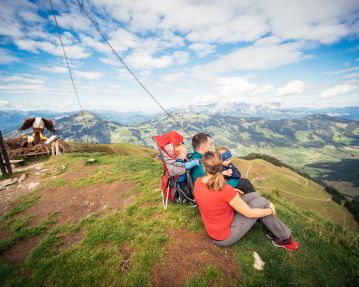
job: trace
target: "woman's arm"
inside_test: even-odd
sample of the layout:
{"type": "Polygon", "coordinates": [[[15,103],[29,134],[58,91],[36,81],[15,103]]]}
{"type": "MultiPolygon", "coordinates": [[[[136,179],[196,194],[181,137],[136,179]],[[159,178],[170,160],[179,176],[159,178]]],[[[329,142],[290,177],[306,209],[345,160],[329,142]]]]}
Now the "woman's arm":
{"type": "Polygon", "coordinates": [[[229,203],[231,207],[241,214],[248,218],[260,218],[266,216],[271,215],[275,213],[274,205],[270,203],[272,207],[263,209],[259,208],[251,208],[238,196],[240,195],[236,195],[229,203]]]}

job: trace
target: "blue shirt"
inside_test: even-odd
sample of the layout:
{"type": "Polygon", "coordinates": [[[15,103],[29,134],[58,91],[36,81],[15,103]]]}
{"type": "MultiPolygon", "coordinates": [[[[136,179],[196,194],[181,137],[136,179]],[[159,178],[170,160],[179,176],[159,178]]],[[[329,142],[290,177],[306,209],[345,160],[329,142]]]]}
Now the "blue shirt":
{"type": "MultiPolygon", "coordinates": [[[[197,160],[193,160],[185,162],[181,159],[177,158],[176,161],[176,162],[180,162],[183,163],[184,166],[186,170],[192,169],[194,167],[198,165],[197,162],[197,160]]],[[[178,179],[178,182],[182,182],[186,180],[186,173],[185,173],[181,175],[180,175],[178,179]]]]}
{"type": "Polygon", "coordinates": [[[225,180],[226,180],[227,184],[231,185],[233,188],[237,188],[236,187],[239,183],[240,182],[241,174],[237,167],[231,163],[227,166],[222,166],[222,171],[224,171],[230,169],[232,170],[232,175],[230,176],[224,176],[225,180]]]}

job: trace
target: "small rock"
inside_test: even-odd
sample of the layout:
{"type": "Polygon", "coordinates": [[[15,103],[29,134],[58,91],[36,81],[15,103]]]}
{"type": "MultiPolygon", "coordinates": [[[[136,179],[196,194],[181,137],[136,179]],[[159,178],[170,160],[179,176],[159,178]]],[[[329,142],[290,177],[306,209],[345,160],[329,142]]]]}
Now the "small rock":
{"type": "Polygon", "coordinates": [[[3,180],[0,184],[0,189],[6,188],[5,187],[13,184],[17,182],[19,180],[16,178],[11,178],[9,179],[3,180]]]}
{"type": "Polygon", "coordinates": [[[62,165],[62,170],[65,170],[66,168],[66,166],[64,165],[62,165]]]}
{"type": "Polygon", "coordinates": [[[260,257],[257,252],[255,252],[254,250],[253,255],[255,261],[253,265],[254,268],[258,270],[263,270],[263,268],[265,264],[265,263],[260,257]]]}
{"type": "Polygon", "coordinates": [[[26,178],[26,174],[22,174],[20,177],[19,179],[18,177],[18,182],[20,183],[26,178]]]}
{"type": "Polygon", "coordinates": [[[41,165],[36,165],[35,168],[37,170],[42,170],[43,168],[43,166],[41,165]]]}
{"type": "Polygon", "coordinates": [[[28,185],[28,189],[30,190],[36,188],[38,186],[39,186],[40,183],[38,182],[32,182],[28,185]]]}
{"type": "Polygon", "coordinates": [[[97,162],[97,160],[95,159],[89,159],[85,162],[88,164],[93,164],[97,162]]]}

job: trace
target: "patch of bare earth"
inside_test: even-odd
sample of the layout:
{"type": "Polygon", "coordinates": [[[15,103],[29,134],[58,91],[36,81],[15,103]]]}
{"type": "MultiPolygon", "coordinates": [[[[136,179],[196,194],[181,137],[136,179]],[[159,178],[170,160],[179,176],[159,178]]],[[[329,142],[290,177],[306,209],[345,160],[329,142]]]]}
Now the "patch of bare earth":
{"type": "Polygon", "coordinates": [[[153,275],[153,286],[183,286],[186,280],[194,276],[197,272],[201,272],[209,265],[217,266],[221,270],[223,277],[222,282],[223,286],[230,286],[232,280],[239,281],[239,271],[238,266],[231,250],[227,248],[221,248],[212,243],[207,235],[204,231],[198,232],[191,232],[185,229],[180,229],[176,230],[169,230],[168,233],[170,239],[167,245],[163,263],[155,268],[153,275]]]}
{"type": "MultiPolygon", "coordinates": [[[[30,184],[33,183],[32,186],[34,186],[34,183],[39,183],[41,180],[41,173],[39,172],[35,172],[27,175],[24,180],[20,183],[16,183],[5,188],[0,190],[0,198],[1,196],[0,205],[0,216],[4,215],[7,211],[16,206],[16,200],[18,197],[27,193],[30,193],[35,189],[31,188],[30,184]]],[[[20,178],[20,175],[16,175],[15,178],[20,178]]]]}
{"type": "Polygon", "coordinates": [[[63,178],[71,181],[72,180],[76,180],[80,178],[84,178],[88,176],[98,169],[100,169],[105,166],[103,165],[84,165],[84,161],[77,161],[71,165],[68,171],[67,171],[59,176],[59,178],[63,178]]]}
{"type": "MultiPolygon", "coordinates": [[[[92,213],[96,212],[101,215],[116,210],[120,210],[131,201],[129,192],[135,185],[130,182],[113,182],[109,184],[100,183],[81,188],[77,188],[72,186],[66,186],[37,190],[36,194],[40,196],[39,202],[23,212],[19,216],[34,215],[34,219],[28,226],[34,226],[53,212],[59,212],[55,222],[59,224],[77,222],[92,213]]],[[[31,252],[37,245],[42,237],[39,236],[32,238],[20,241],[0,255],[0,257],[9,262],[17,264],[22,263],[31,252]]],[[[16,197],[27,192],[31,192],[28,188],[28,183],[41,178],[43,172],[37,170],[31,174],[22,183],[22,189],[19,191],[12,187],[9,191],[11,194],[8,201],[0,203],[4,205],[4,212],[16,206],[16,197]]],[[[80,163],[76,163],[69,171],[59,176],[68,180],[73,180],[86,177],[98,168],[98,166],[80,166],[80,163]]],[[[80,241],[83,237],[83,233],[73,234],[64,237],[64,243],[59,249],[64,249],[80,241]]],[[[3,239],[9,237],[11,233],[4,231],[0,233],[3,239]]],[[[0,211],[2,206],[0,205],[0,211]]]]}
{"type": "Polygon", "coordinates": [[[60,213],[57,217],[57,223],[60,224],[73,222],[77,222],[88,215],[95,212],[103,213],[111,209],[118,210],[122,209],[130,201],[129,192],[134,186],[134,184],[130,182],[115,182],[107,184],[105,183],[100,183],[80,188],[63,186],[64,187],[44,189],[39,192],[40,198],[39,203],[26,210],[23,214],[33,214],[35,218],[32,224],[36,224],[36,223],[50,214],[59,211],[60,213]]]}
{"type": "Polygon", "coordinates": [[[26,258],[30,253],[38,244],[41,241],[42,237],[41,235],[17,242],[14,246],[11,247],[3,253],[1,254],[0,258],[5,260],[10,263],[15,264],[19,264],[23,263],[26,258]]]}

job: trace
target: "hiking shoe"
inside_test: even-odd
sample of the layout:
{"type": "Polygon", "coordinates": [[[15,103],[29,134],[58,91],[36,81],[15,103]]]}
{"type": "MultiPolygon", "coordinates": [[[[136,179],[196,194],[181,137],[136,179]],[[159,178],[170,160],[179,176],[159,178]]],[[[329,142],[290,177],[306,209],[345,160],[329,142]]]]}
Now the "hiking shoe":
{"type": "Polygon", "coordinates": [[[268,229],[266,232],[266,236],[271,240],[275,239],[275,235],[270,231],[268,229]]]}
{"type": "Polygon", "coordinates": [[[290,251],[294,251],[298,249],[298,245],[299,246],[297,242],[296,243],[291,235],[288,239],[283,241],[278,238],[276,238],[272,239],[272,243],[277,247],[280,247],[286,249],[290,251]]]}

